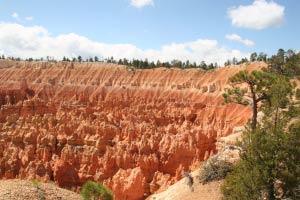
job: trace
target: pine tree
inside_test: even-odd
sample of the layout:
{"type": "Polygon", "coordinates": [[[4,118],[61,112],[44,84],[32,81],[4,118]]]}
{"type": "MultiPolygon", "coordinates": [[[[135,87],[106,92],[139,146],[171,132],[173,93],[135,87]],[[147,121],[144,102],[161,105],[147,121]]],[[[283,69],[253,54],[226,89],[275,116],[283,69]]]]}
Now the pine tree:
{"type": "Polygon", "coordinates": [[[79,61],[77,62],[82,62],[82,57],[79,55],[77,59],[79,61]]]}
{"type": "MultiPolygon", "coordinates": [[[[242,72],[234,78],[234,80],[251,80],[255,82],[254,90],[262,95],[267,94],[267,101],[261,103],[261,110],[265,114],[261,124],[260,122],[255,129],[251,128],[244,133],[242,142],[240,144],[243,150],[241,154],[241,160],[235,167],[232,173],[227,176],[222,189],[225,200],[255,200],[266,199],[270,200],[281,199],[300,199],[300,122],[294,118],[299,116],[299,108],[294,106],[292,100],[293,88],[289,78],[277,73],[262,72],[258,77],[266,77],[266,82],[257,81],[258,79],[249,78],[249,74],[242,72]],[[294,113],[296,109],[298,114],[294,113]],[[270,87],[266,86],[270,83],[270,87]]],[[[239,87],[238,91],[243,90],[239,87]]]]}
{"type": "Polygon", "coordinates": [[[266,199],[270,200],[281,199],[299,199],[300,197],[299,189],[300,177],[300,125],[299,121],[289,126],[288,131],[286,131],[286,123],[281,123],[275,128],[273,121],[266,118],[263,126],[259,126],[255,131],[250,131],[244,134],[242,145],[243,151],[240,162],[235,167],[232,173],[226,177],[222,190],[224,194],[224,199],[229,200],[244,200],[266,199]]]}
{"type": "Polygon", "coordinates": [[[100,199],[107,200],[112,200],[113,198],[112,192],[108,189],[102,185],[98,183],[91,181],[89,181],[84,184],[82,189],[81,192],[82,197],[83,195],[84,200],[98,200],[101,196],[102,198],[100,199]]]}
{"type": "Polygon", "coordinates": [[[226,103],[234,102],[239,104],[246,105],[251,105],[253,114],[252,118],[251,127],[253,131],[256,128],[257,122],[257,115],[260,102],[270,99],[269,89],[271,85],[275,78],[269,73],[262,71],[257,71],[255,70],[251,72],[244,70],[239,72],[235,75],[229,79],[232,88],[227,89],[227,92],[223,94],[226,103]],[[240,86],[246,84],[246,88],[240,86]]]}
{"type": "Polygon", "coordinates": [[[257,53],[255,52],[251,54],[250,57],[250,61],[252,62],[257,61],[257,53]]]}
{"type": "Polygon", "coordinates": [[[266,54],[262,52],[260,53],[259,54],[257,58],[258,61],[262,61],[266,62],[267,60],[267,54],[266,54]]]}

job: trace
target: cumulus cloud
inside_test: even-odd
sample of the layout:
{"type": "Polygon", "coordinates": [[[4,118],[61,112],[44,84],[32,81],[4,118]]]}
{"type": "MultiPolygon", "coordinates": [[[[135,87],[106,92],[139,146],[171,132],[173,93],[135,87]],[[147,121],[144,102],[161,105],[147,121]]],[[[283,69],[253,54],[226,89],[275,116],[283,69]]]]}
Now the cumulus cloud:
{"type": "Polygon", "coordinates": [[[241,5],[242,6],[235,7],[228,9],[228,14],[231,19],[233,27],[234,26],[244,28],[260,30],[267,28],[274,27],[278,27],[282,24],[284,20],[285,8],[284,6],[280,5],[273,1],[259,0],[254,0],[254,2],[250,5],[245,6],[241,5]]]}
{"type": "Polygon", "coordinates": [[[33,21],[34,17],[30,16],[29,17],[25,17],[25,20],[28,21],[33,21]]]}
{"type": "Polygon", "coordinates": [[[254,42],[248,39],[244,39],[240,36],[236,34],[228,34],[224,37],[227,39],[233,41],[239,42],[247,46],[254,46],[255,44],[254,42]]]}
{"type": "Polygon", "coordinates": [[[16,19],[19,19],[19,14],[15,12],[11,15],[11,16],[16,19]]]}
{"type": "Polygon", "coordinates": [[[112,56],[116,59],[124,58],[147,59],[150,61],[170,61],[174,59],[184,60],[188,60],[199,63],[204,60],[208,63],[219,62],[217,63],[222,64],[228,59],[235,57],[239,59],[245,57],[249,56],[249,54],[240,52],[239,50],[230,49],[220,46],[216,40],[200,39],[194,41],[182,43],[174,43],[162,46],[160,49],[141,49],[134,45],[130,44],[109,44],[93,41],[85,37],[72,33],[53,36],[44,28],[40,26],[25,26],[15,23],[10,23],[0,22],[0,52],[1,52],[8,56],[27,58],[31,57],[36,58],[51,56],[55,57],[57,59],[61,59],[65,56],[70,58],[79,56],[80,55],[84,58],[96,56],[102,58],[107,58],[112,56]]]}
{"type": "Polygon", "coordinates": [[[153,0],[131,0],[131,5],[138,8],[142,8],[142,7],[154,5],[154,4],[153,0]]]}

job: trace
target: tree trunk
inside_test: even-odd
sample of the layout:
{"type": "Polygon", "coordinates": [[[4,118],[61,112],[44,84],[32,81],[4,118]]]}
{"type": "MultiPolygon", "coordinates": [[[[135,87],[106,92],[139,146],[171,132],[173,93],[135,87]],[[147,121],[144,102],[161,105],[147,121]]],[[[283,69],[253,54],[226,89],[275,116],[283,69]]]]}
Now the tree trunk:
{"type": "Polygon", "coordinates": [[[253,113],[252,118],[251,127],[252,131],[256,129],[257,123],[257,115],[258,109],[257,111],[258,107],[258,102],[255,91],[254,90],[254,85],[252,84],[248,85],[250,86],[250,89],[252,97],[252,104],[253,102],[252,109],[253,113]]]}
{"type": "Polygon", "coordinates": [[[277,123],[278,119],[279,109],[277,105],[276,110],[275,117],[274,122],[275,120],[274,125],[275,131],[277,128],[278,121],[277,123]]]}
{"type": "Polygon", "coordinates": [[[276,200],[275,196],[274,195],[274,183],[272,183],[274,182],[270,183],[268,190],[268,199],[271,200],[276,200]]]}
{"type": "Polygon", "coordinates": [[[253,105],[252,107],[253,113],[251,125],[251,129],[254,130],[256,129],[257,125],[257,115],[258,111],[257,108],[257,102],[255,98],[253,101],[253,105]]]}

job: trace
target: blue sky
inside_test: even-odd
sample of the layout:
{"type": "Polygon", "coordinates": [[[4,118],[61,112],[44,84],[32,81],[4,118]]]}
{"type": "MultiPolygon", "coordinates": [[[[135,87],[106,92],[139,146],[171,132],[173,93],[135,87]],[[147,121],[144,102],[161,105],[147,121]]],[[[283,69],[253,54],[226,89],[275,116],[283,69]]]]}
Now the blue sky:
{"type": "MultiPolygon", "coordinates": [[[[40,53],[36,55],[34,51],[46,51],[56,57],[60,57],[56,52],[52,53],[50,48],[44,49],[39,45],[30,47],[28,51],[23,44],[31,40],[35,41],[34,36],[23,38],[29,28],[42,27],[47,33],[38,33],[36,38],[43,34],[52,39],[63,35],[67,36],[71,33],[89,40],[89,49],[95,49],[94,51],[84,50],[84,40],[73,36],[67,47],[63,45],[61,55],[74,56],[81,53],[85,56],[93,56],[98,53],[105,57],[110,53],[117,57],[132,57],[143,58],[150,54],[150,59],[155,59],[155,55],[161,55],[162,46],[168,47],[164,54],[173,54],[162,57],[156,56],[161,60],[174,58],[177,56],[181,59],[188,59],[198,61],[202,60],[223,62],[226,57],[242,57],[254,51],[261,51],[271,54],[276,53],[278,48],[293,49],[298,50],[300,45],[300,27],[298,23],[300,16],[300,2],[296,0],[278,0],[274,1],[264,0],[221,0],[217,1],[207,0],[97,0],[28,0],[24,1],[16,0],[0,0],[0,20],[2,24],[2,30],[0,27],[0,52],[10,55],[21,56],[23,51],[26,56],[31,54],[38,56],[44,56],[40,53]],[[19,35],[12,39],[12,43],[8,43],[7,35],[4,31],[15,32],[13,27],[6,29],[10,25],[20,25],[16,30],[19,35]],[[197,47],[197,54],[189,55],[190,43],[199,40],[203,41],[197,47]],[[129,46],[121,46],[115,54],[112,49],[120,47],[115,45],[129,45],[131,54],[124,54],[120,53],[129,46]],[[239,20],[239,6],[244,6],[251,10],[240,10],[247,21],[239,20]],[[217,51],[216,59],[212,59],[213,47],[223,51],[217,51]],[[230,16],[230,10],[238,10],[235,17],[230,16]],[[260,27],[254,27],[263,20],[268,20],[260,27]],[[217,44],[209,44],[207,49],[207,42],[216,40],[217,44]],[[256,13],[257,18],[247,22],[248,18],[256,18],[252,13],[256,13]],[[93,46],[93,42],[106,45],[100,48],[98,44],[93,46]],[[236,17],[238,21],[236,25],[232,22],[236,17]],[[212,51],[209,55],[204,53],[208,51],[212,51]],[[179,45],[185,45],[184,50],[179,45]],[[183,51],[180,56],[177,52],[183,51]],[[173,49],[172,44],[177,44],[173,49]],[[1,30],[3,34],[1,41],[1,30]],[[147,49],[152,51],[146,53],[147,49]],[[103,53],[107,47],[107,52],[103,53]]],[[[61,47],[57,44],[62,40],[49,42],[49,46],[61,47]]]]}

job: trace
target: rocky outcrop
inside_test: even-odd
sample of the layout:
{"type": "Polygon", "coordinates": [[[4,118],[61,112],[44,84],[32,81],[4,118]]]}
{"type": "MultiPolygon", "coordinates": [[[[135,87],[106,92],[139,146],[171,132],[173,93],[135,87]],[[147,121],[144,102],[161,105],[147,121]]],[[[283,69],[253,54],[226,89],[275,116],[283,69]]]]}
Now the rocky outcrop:
{"type": "Polygon", "coordinates": [[[183,70],[162,68],[145,70],[127,70],[124,66],[96,63],[45,63],[5,62],[0,65],[0,178],[4,179],[19,178],[23,179],[30,178],[39,179],[45,181],[55,181],[59,186],[75,190],[88,180],[93,180],[102,182],[113,190],[116,199],[143,199],[153,193],[161,190],[179,180],[183,172],[193,170],[199,163],[217,152],[216,143],[223,137],[230,135],[234,128],[244,125],[252,114],[250,108],[234,104],[222,105],[222,93],[227,85],[228,78],[240,70],[246,68],[250,70],[258,68],[257,64],[239,67],[229,67],[207,72],[196,69],[183,70]]]}

